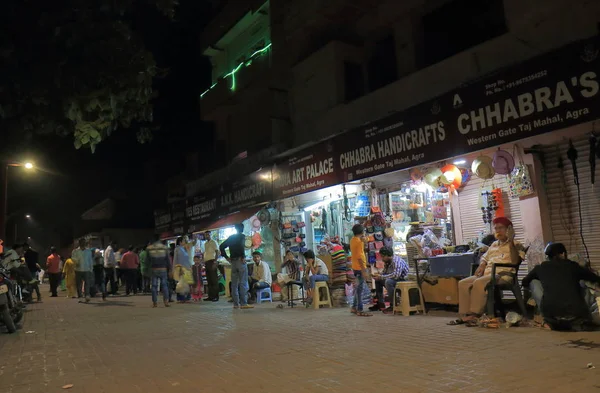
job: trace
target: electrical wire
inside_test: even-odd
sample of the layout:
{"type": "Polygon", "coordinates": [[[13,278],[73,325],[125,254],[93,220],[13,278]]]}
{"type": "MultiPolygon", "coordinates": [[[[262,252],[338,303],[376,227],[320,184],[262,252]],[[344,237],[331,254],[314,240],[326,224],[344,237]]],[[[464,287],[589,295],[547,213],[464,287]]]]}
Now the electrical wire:
{"type": "Polygon", "coordinates": [[[588,265],[588,267],[591,262],[590,260],[589,251],[584,237],[583,230],[583,220],[582,215],[581,198],[581,194],[580,185],[578,181],[576,183],[578,200],[578,204],[579,224],[579,232],[582,242],[586,255],[586,265],[588,265]]]}

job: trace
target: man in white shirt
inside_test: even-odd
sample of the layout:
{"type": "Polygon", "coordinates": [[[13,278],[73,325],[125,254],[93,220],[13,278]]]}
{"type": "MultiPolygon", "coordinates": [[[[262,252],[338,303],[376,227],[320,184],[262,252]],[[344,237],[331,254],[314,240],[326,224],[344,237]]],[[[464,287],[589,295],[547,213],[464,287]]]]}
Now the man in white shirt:
{"type": "Polygon", "coordinates": [[[104,266],[105,280],[104,284],[106,287],[110,281],[110,293],[114,296],[117,292],[117,288],[115,280],[115,273],[116,261],[115,250],[117,246],[116,242],[112,241],[106,249],[104,253],[104,266]]]}
{"type": "Polygon", "coordinates": [[[308,250],[303,254],[306,261],[305,277],[306,281],[307,297],[307,301],[309,304],[312,303],[313,290],[314,290],[316,282],[329,282],[329,273],[328,269],[326,265],[321,259],[317,258],[312,250],[308,250]]]}
{"type": "Polygon", "coordinates": [[[205,240],[204,249],[204,258],[208,288],[208,296],[205,301],[219,302],[219,293],[218,272],[217,274],[218,265],[217,260],[220,255],[219,247],[216,241],[212,239],[210,231],[206,231],[204,235],[205,240]]]}
{"type": "Polygon", "coordinates": [[[258,251],[254,251],[252,254],[253,260],[255,264],[253,268],[252,275],[250,279],[250,288],[251,302],[255,302],[257,298],[257,290],[261,289],[270,288],[272,281],[272,274],[269,266],[267,262],[262,261],[262,254],[258,251]]]}

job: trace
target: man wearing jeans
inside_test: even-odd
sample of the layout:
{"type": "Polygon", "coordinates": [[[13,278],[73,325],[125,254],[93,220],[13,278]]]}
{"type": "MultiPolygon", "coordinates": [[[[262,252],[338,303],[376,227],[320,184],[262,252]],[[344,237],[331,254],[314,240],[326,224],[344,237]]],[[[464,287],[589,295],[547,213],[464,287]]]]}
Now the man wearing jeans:
{"type": "Polygon", "coordinates": [[[46,272],[48,273],[50,285],[51,297],[57,297],[57,289],[60,283],[61,273],[61,259],[57,252],[55,247],[51,247],[50,254],[47,258],[46,267],[46,272]]]}
{"type": "MultiPolygon", "coordinates": [[[[312,304],[313,298],[313,291],[315,287],[315,282],[325,282],[329,281],[329,272],[327,267],[323,261],[318,258],[316,258],[314,253],[312,250],[308,250],[303,254],[306,261],[306,274],[308,278],[307,293],[307,302],[312,304]]],[[[315,296],[319,296],[318,292],[315,296]]]]}
{"type": "Polygon", "coordinates": [[[113,241],[106,249],[104,253],[105,282],[104,283],[106,287],[110,281],[110,292],[113,296],[117,294],[117,288],[115,280],[115,274],[116,260],[115,251],[117,247],[117,243],[113,241]]]}
{"type": "Polygon", "coordinates": [[[80,298],[85,295],[85,302],[89,304],[90,298],[90,288],[94,285],[93,274],[93,260],[92,249],[87,247],[87,241],[82,237],[79,241],[79,247],[72,252],[72,259],[75,264],[76,283],[78,296],[80,298]],[[82,283],[83,285],[83,292],[82,289],[82,283]]]}
{"type": "Polygon", "coordinates": [[[359,316],[372,316],[372,314],[363,312],[363,306],[362,295],[364,290],[365,280],[369,279],[369,275],[367,269],[367,262],[365,253],[364,226],[357,224],[352,227],[353,235],[350,244],[352,267],[355,277],[354,300],[351,312],[359,316]]]}
{"type": "Polygon", "coordinates": [[[400,281],[404,281],[409,271],[409,266],[403,259],[393,253],[393,249],[389,247],[385,247],[379,250],[383,263],[384,261],[384,268],[382,273],[374,274],[376,290],[376,295],[378,300],[377,304],[370,308],[370,311],[377,311],[381,310],[385,313],[392,313],[393,307],[391,306],[386,309],[383,292],[383,288],[385,287],[391,302],[393,301],[392,297],[394,294],[396,284],[400,281]]]}
{"type": "Polygon", "coordinates": [[[251,301],[257,301],[257,291],[261,289],[271,288],[270,287],[272,283],[272,274],[269,266],[267,262],[262,261],[262,254],[258,251],[254,251],[252,254],[253,260],[255,264],[252,275],[251,280],[250,291],[251,297],[251,301]]]}
{"type": "Polygon", "coordinates": [[[219,256],[219,247],[215,240],[211,238],[211,231],[206,231],[204,235],[206,241],[204,245],[205,249],[204,256],[208,289],[208,297],[203,300],[217,302],[219,299],[219,294],[218,271],[217,273],[218,264],[217,260],[219,256]]]}
{"type": "Polygon", "coordinates": [[[169,307],[169,292],[168,283],[169,273],[171,269],[169,250],[165,244],[159,241],[146,247],[148,263],[151,268],[152,290],[152,297],[153,307],[157,308],[159,281],[163,297],[163,303],[165,307],[169,307]]]}
{"type": "Polygon", "coordinates": [[[235,225],[237,233],[231,236],[222,243],[220,247],[220,252],[231,265],[231,291],[234,305],[234,309],[242,308],[243,309],[250,309],[254,307],[247,304],[248,282],[248,271],[245,259],[245,236],[243,233],[244,226],[240,223],[235,225]],[[225,251],[229,249],[230,255],[225,251]]]}

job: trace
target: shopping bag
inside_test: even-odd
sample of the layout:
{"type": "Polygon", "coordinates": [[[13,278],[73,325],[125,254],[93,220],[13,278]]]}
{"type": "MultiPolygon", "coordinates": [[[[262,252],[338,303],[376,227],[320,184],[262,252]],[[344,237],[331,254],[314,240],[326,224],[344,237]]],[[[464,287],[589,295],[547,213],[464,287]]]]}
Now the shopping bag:
{"type": "Polygon", "coordinates": [[[186,283],[190,285],[194,283],[194,280],[192,271],[187,269],[184,269],[183,274],[183,279],[186,283]]]}
{"type": "Polygon", "coordinates": [[[509,192],[509,196],[512,198],[516,198],[525,197],[533,194],[534,191],[532,179],[527,165],[523,161],[519,148],[515,144],[514,152],[514,156],[518,159],[519,163],[514,168],[508,178],[509,192]]]}
{"type": "Polygon", "coordinates": [[[189,293],[190,293],[190,285],[186,282],[184,278],[182,277],[183,278],[179,281],[178,282],[176,286],[176,293],[181,295],[185,295],[189,293]]]}

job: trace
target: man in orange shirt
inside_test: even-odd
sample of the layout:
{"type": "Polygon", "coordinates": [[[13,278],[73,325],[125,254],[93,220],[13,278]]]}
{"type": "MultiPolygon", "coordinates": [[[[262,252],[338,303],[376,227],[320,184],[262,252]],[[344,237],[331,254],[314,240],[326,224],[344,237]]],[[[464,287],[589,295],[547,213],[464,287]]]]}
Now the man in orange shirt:
{"type": "Polygon", "coordinates": [[[134,246],[130,245],[127,252],[121,257],[120,268],[125,278],[126,286],[126,296],[129,296],[132,291],[134,295],[137,294],[137,275],[139,264],[139,258],[137,254],[134,250],[134,246]]]}
{"type": "Polygon", "coordinates": [[[365,280],[369,280],[369,274],[367,270],[367,262],[365,252],[365,248],[364,227],[359,224],[353,226],[352,230],[354,235],[350,242],[350,246],[352,266],[355,278],[355,288],[353,305],[351,311],[358,316],[373,316],[369,313],[363,312],[362,294],[364,290],[365,280]]]}
{"type": "Polygon", "coordinates": [[[61,278],[61,257],[57,254],[55,246],[50,248],[50,254],[47,258],[46,265],[46,272],[48,273],[51,293],[51,297],[57,297],[57,289],[59,285],[61,278]]]}

